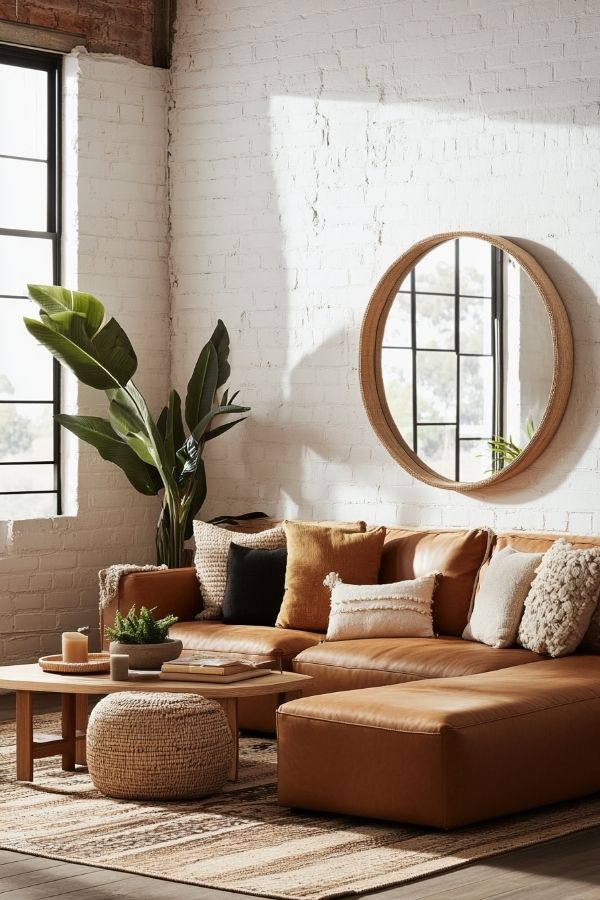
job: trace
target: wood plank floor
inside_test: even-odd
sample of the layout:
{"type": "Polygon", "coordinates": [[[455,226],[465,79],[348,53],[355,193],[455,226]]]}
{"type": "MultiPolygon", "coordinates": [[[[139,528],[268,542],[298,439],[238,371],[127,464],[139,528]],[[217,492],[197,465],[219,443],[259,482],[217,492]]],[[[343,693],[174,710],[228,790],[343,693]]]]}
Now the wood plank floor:
{"type": "MultiPolygon", "coordinates": [[[[489,900],[496,898],[503,900],[600,900],[600,827],[534,847],[501,855],[485,862],[367,896],[379,900],[489,900]]],[[[244,900],[243,895],[148,878],[0,850],[0,900],[42,900],[65,897],[74,900],[115,900],[119,898],[130,900],[244,900]]]]}

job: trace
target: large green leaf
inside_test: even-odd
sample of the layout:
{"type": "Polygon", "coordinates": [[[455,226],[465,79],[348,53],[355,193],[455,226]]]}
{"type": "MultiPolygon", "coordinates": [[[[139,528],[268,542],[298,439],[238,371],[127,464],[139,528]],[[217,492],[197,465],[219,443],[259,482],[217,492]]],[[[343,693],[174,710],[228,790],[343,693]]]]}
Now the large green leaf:
{"type": "Polygon", "coordinates": [[[122,469],[132,485],[142,494],[151,495],[156,495],[162,487],[162,483],[156,468],[143,462],[134,451],[114,430],[107,420],[97,417],[75,416],[63,414],[55,415],[56,421],[79,438],[95,447],[102,458],[115,464],[122,469]]]}
{"type": "Polygon", "coordinates": [[[102,362],[107,369],[117,375],[117,379],[122,386],[126,385],[137,369],[137,357],[129,339],[124,330],[115,319],[111,318],[95,336],[92,341],[97,358],[102,362]]]}
{"type": "Polygon", "coordinates": [[[234,404],[229,404],[226,406],[216,406],[205,416],[199,422],[192,432],[193,438],[197,441],[206,440],[205,431],[216,416],[241,413],[249,411],[249,407],[244,407],[234,404]]]}
{"type": "Polygon", "coordinates": [[[165,425],[165,431],[164,440],[167,457],[171,466],[175,466],[176,460],[176,452],[185,442],[185,433],[182,420],[181,407],[181,399],[177,391],[171,389],[167,411],[167,417],[165,425]]]}
{"type": "Polygon", "coordinates": [[[213,344],[209,341],[202,349],[199,355],[187,388],[187,393],[185,405],[185,417],[189,430],[193,431],[201,420],[210,410],[213,404],[218,381],[219,369],[217,352],[213,344]]]}
{"type": "Polygon", "coordinates": [[[78,313],[86,320],[86,332],[90,338],[101,328],[105,313],[104,305],[96,298],[90,294],[71,290],[59,286],[49,285],[31,285],[27,286],[30,296],[48,316],[52,317],[66,310],[78,313]]]}
{"type": "Polygon", "coordinates": [[[231,421],[224,424],[208,431],[204,435],[204,440],[208,441],[213,439],[228,431],[237,424],[245,420],[247,417],[244,416],[231,421]]]}
{"type": "Polygon", "coordinates": [[[164,441],[150,413],[143,397],[133,383],[129,382],[126,388],[107,391],[110,402],[109,413],[112,423],[116,430],[127,436],[127,441],[142,460],[148,461],[157,468],[164,484],[167,499],[174,502],[178,489],[172,470],[168,462],[164,441]]]}
{"type": "MultiPolygon", "coordinates": [[[[104,390],[120,387],[120,383],[117,376],[96,359],[89,341],[81,324],[82,334],[77,334],[76,338],[56,331],[44,323],[34,319],[24,318],[25,325],[30,334],[51,352],[58,360],[69,368],[81,382],[94,388],[104,390]]],[[[83,321],[75,317],[72,321],[70,331],[75,332],[76,323],[83,321]]]]}
{"type": "Polygon", "coordinates": [[[210,340],[216,350],[218,361],[218,372],[217,387],[221,387],[228,379],[230,375],[230,366],[228,361],[230,345],[228,332],[223,322],[219,319],[210,340]]]}
{"type": "Polygon", "coordinates": [[[143,420],[140,416],[136,407],[132,402],[128,394],[124,390],[116,393],[109,403],[109,416],[111,425],[119,434],[123,436],[141,460],[150,465],[158,467],[158,461],[157,454],[143,420]]]}

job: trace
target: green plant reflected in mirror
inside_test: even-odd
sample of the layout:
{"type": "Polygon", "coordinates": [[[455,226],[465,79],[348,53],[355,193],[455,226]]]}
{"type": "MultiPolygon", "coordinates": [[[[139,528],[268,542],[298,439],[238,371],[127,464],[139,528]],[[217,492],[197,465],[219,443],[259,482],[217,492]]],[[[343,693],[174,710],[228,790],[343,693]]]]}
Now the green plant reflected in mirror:
{"type": "Polygon", "coordinates": [[[390,267],[373,293],[362,325],[360,366],[361,386],[367,412],[378,435],[393,456],[413,474],[429,483],[459,490],[471,490],[514,475],[544,449],[559,423],[569,394],[572,369],[572,340],[565,309],[550,279],[528,252],[504,238],[466,232],[437,235],[416,245],[390,267]]]}

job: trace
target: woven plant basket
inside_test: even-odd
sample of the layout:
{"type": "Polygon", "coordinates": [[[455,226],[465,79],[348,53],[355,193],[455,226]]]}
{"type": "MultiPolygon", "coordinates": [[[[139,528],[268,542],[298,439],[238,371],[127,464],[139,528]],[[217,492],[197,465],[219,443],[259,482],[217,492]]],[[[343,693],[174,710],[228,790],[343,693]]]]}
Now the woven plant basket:
{"type": "Polygon", "coordinates": [[[191,799],[204,796],[221,788],[228,776],[233,757],[233,738],[224,712],[219,703],[193,694],[146,692],[120,692],[102,699],[91,713],[87,735],[87,762],[90,775],[96,788],[108,796],[125,799],[191,799]]]}

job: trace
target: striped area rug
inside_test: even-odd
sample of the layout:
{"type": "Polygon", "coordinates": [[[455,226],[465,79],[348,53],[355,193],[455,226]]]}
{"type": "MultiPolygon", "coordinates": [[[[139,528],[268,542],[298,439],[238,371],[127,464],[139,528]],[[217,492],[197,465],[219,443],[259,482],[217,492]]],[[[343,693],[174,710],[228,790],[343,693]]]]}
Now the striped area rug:
{"type": "MultiPolygon", "coordinates": [[[[524,847],[600,824],[600,797],[590,798],[447,833],[356,818],[302,813],[276,805],[276,750],[274,741],[252,737],[242,738],[240,780],[205,800],[175,803],[118,801],[104,797],[94,789],[85,769],[74,773],[61,773],[58,758],[36,762],[35,784],[17,784],[14,772],[14,724],[0,725],[0,848],[242,893],[295,900],[315,900],[371,891],[439,872],[512,849],[524,847]]],[[[36,725],[44,731],[57,729],[56,717],[43,716],[36,725]]]]}

